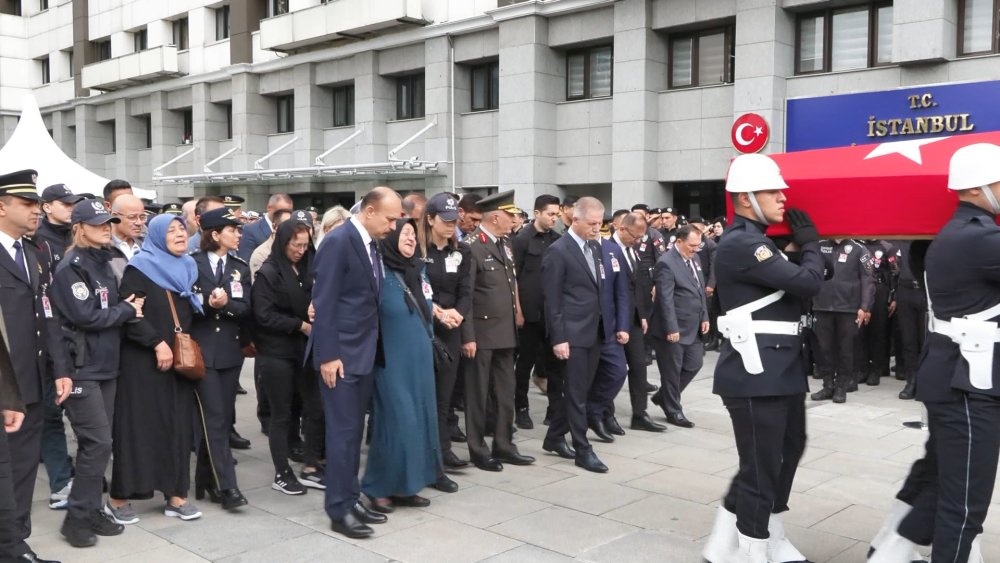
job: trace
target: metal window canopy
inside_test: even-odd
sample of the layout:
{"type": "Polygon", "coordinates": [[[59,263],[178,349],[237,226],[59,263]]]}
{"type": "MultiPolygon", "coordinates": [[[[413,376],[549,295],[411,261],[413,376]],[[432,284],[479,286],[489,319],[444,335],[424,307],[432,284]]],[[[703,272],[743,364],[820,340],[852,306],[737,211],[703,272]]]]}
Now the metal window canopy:
{"type": "Polygon", "coordinates": [[[237,145],[208,162],[201,173],[169,176],[163,175],[162,170],[194,152],[194,147],[180,154],[153,170],[153,183],[161,185],[174,184],[263,183],[278,182],[295,179],[322,181],[348,180],[358,177],[392,178],[437,175],[441,161],[429,161],[414,157],[405,160],[397,158],[397,153],[438,124],[436,118],[403,142],[389,151],[385,162],[333,165],[325,164],[324,159],[362,133],[364,129],[359,126],[352,134],[318,156],[312,166],[266,169],[265,164],[271,158],[293,145],[300,138],[296,136],[256,161],[253,170],[218,172],[211,171],[211,166],[240,149],[237,145]]]}

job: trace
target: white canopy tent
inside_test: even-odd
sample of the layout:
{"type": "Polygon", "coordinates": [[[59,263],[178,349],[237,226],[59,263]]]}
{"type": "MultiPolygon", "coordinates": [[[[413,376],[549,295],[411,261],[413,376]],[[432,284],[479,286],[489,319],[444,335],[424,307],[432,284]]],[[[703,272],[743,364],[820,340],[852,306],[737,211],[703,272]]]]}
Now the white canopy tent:
{"type": "MultiPolygon", "coordinates": [[[[36,101],[33,95],[27,94],[23,97],[20,119],[12,135],[0,150],[0,174],[26,169],[35,169],[38,173],[37,184],[39,192],[49,185],[62,183],[75,193],[90,193],[100,197],[104,186],[109,180],[88,170],[66,155],[58,146],[49,134],[44,124],[36,101]]],[[[133,193],[140,198],[154,200],[156,196],[156,190],[133,188],[133,193]]]]}

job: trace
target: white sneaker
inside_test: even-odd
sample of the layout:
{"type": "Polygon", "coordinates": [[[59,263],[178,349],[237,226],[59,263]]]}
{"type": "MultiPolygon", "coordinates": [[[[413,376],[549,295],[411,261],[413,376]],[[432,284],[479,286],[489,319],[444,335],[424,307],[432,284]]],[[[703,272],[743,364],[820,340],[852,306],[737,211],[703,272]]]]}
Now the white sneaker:
{"type": "Polygon", "coordinates": [[[742,534],[738,534],[738,548],[735,557],[731,560],[735,563],[768,563],[767,555],[768,539],[759,539],[746,536],[742,534]]]}
{"type": "Polygon", "coordinates": [[[734,558],[738,545],[737,517],[720,505],[718,508],[716,518],[710,535],[703,549],[702,554],[705,560],[711,563],[727,563],[734,558]]]}
{"type": "Polygon", "coordinates": [[[50,494],[48,505],[50,509],[56,510],[68,508],[68,498],[71,491],[73,481],[71,478],[68,483],[60,490],[50,494]]]}

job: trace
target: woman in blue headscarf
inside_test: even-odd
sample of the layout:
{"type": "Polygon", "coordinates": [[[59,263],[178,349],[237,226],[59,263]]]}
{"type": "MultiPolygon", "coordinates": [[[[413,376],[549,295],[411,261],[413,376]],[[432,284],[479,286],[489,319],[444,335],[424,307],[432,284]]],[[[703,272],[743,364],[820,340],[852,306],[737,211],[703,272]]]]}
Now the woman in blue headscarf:
{"type": "Polygon", "coordinates": [[[121,363],[114,424],[113,467],[109,501],[104,511],[120,524],[134,524],[140,519],[128,500],[152,498],[156,492],[162,493],[166,501],[164,515],[185,520],[200,518],[201,512],[186,500],[190,484],[190,458],[192,446],[195,397],[193,383],[173,371],[173,350],[175,327],[170,301],[174,304],[181,331],[189,332],[194,313],[202,313],[200,294],[193,288],[198,276],[195,260],[187,255],[187,234],[183,218],[162,214],[151,221],[140,252],[131,259],[122,278],[120,291],[145,298],[144,317],[126,325],[121,354],[121,363]]]}

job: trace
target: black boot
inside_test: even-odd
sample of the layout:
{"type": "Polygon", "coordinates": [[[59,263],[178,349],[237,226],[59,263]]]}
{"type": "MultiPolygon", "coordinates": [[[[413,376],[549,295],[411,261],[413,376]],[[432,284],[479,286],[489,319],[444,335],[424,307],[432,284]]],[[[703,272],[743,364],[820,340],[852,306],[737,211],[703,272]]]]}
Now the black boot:
{"type": "Polygon", "coordinates": [[[856,372],[852,372],[846,379],[847,379],[844,386],[846,392],[854,392],[858,390],[858,386],[860,374],[856,372]]]}
{"type": "Polygon", "coordinates": [[[72,546],[80,548],[94,546],[97,542],[97,538],[95,533],[91,528],[90,522],[88,520],[76,518],[68,513],[61,527],[60,532],[72,546]]]}
{"type": "Polygon", "coordinates": [[[915,374],[910,373],[906,377],[906,383],[902,391],[898,394],[898,398],[902,400],[913,400],[915,396],[915,374]]]}
{"type": "Polygon", "coordinates": [[[823,387],[819,392],[811,394],[810,398],[815,401],[828,400],[832,399],[834,395],[833,384],[833,376],[823,376],[823,387]]]}
{"type": "Polygon", "coordinates": [[[856,377],[853,373],[851,376],[843,377],[837,376],[834,381],[834,386],[832,399],[833,403],[839,403],[837,404],[845,403],[849,384],[853,383],[856,390],[856,377]]]}

